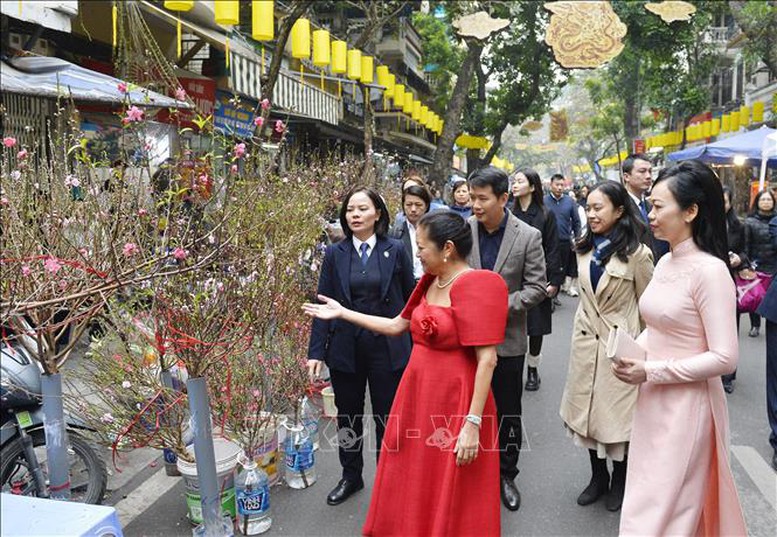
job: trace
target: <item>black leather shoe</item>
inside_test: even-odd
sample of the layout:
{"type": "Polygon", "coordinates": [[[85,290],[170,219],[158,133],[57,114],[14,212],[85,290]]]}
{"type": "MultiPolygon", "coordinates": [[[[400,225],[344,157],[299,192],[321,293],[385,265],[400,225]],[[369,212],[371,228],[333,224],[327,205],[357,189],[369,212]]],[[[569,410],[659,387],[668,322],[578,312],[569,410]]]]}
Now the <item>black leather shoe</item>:
{"type": "Polygon", "coordinates": [[[501,485],[500,489],[502,502],[510,511],[516,511],[519,509],[521,502],[521,498],[520,493],[512,480],[502,477],[501,480],[501,485]]]}
{"type": "Polygon", "coordinates": [[[758,327],[752,327],[749,332],[749,337],[758,337],[760,333],[760,328],[758,327]]]}
{"type": "Polygon", "coordinates": [[[729,394],[733,393],[734,389],[734,381],[732,380],[724,380],[723,383],[723,387],[725,392],[729,394]]]}
{"type": "Polygon", "coordinates": [[[541,381],[540,377],[539,377],[537,368],[533,367],[527,367],[527,380],[525,386],[525,391],[538,391],[541,381]]]}
{"type": "Polygon", "coordinates": [[[333,506],[341,504],[350,497],[350,496],[364,487],[363,481],[354,482],[345,479],[341,479],[337,486],[331,491],[327,497],[327,504],[333,506]]]}

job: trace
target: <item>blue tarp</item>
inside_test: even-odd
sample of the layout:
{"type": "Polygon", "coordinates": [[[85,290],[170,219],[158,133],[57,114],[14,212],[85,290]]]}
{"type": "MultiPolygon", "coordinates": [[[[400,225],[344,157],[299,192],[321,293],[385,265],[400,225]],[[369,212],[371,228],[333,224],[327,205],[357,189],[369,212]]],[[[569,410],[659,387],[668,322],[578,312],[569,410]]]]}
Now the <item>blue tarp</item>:
{"type": "Polygon", "coordinates": [[[117,88],[121,80],[108,75],[87,69],[57,58],[45,57],[26,57],[13,59],[11,64],[0,61],[0,91],[5,92],[51,98],[60,97],[77,101],[113,103],[118,104],[127,101],[132,104],[150,107],[191,108],[191,104],[177,100],[147,89],[128,84],[130,90],[126,95],[117,88]]]}
{"type": "MultiPolygon", "coordinates": [[[[693,159],[699,159],[706,162],[717,164],[731,164],[735,155],[741,155],[745,157],[748,165],[756,165],[760,163],[765,138],[769,135],[775,133],[777,129],[772,129],[765,126],[757,129],[708,144],[689,148],[669,154],[667,158],[673,161],[679,161],[693,159]]],[[[777,166],[777,156],[768,160],[768,166],[777,166]]]]}

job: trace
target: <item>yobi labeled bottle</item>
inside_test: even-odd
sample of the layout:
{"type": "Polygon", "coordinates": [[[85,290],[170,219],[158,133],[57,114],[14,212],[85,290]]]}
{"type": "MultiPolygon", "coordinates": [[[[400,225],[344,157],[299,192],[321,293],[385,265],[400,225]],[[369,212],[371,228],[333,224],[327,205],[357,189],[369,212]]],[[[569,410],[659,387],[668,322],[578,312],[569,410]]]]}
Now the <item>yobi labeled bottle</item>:
{"type": "Polygon", "coordinates": [[[238,531],[247,536],[265,533],[271,528],[272,522],[270,506],[270,500],[269,481],[266,473],[250,458],[244,455],[240,463],[242,468],[235,482],[235,495],[238,531]]]}
{"type": "Polygon", "coordinates": [[[290,425],[285,425],[288,429],[284,443],[285,472],[284,479],[290,488],[303,489],[312,485],[316,480],[315,459],[313,445],[306,427],[300,424],[290,425]]]}

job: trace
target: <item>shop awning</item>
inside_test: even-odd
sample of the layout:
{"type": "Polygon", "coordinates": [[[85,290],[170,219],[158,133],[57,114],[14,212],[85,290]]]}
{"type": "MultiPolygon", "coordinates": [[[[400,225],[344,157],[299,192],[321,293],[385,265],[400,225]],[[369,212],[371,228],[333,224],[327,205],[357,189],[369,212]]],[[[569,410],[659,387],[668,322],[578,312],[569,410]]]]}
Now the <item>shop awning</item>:
{"type": "MultiPolygon", "coordinates": [[[[691,159],[699,159],[703,161],[718,164],[732,164],[735,157],[741,157],[749,164],[753,165],[761,161],[765,141],[768,135],[774,134],[777,130],[765,127],[760,128],[704,145],[689,148],[668,154],[668,160],[679,161],[691,159]]],[[[777,154],[773,157],[767,157],[769,166],[777,165],[777,154]]]]}
{"type": "Polygon", "coordinates": [[[122,81],[111,76],[84,68],[61,59],[49,57],[17,57],[10,62],[0,62],[0,92],[54,99],[58,98],[71,99],[77,102],[97,102],[117,104],[128,102],[139,106],[152,107],[189,109],[192,105],[141,87],[129,85],[129,91],[126,95],[120,91],[118,86],[122,81]]]}

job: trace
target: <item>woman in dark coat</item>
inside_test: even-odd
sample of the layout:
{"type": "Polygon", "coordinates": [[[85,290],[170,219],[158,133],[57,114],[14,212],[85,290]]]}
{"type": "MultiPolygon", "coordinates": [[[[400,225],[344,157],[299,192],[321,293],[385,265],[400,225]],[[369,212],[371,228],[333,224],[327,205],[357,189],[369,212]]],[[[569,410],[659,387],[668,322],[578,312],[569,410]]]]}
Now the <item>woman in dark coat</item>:
{"type": "Polygon", "coordinates": [[[553,214],[544,207],[542,185],[539,175],[532,169],[526,168],[515,172],[512,190],[515,201],[512,210],[516,217],[539,230],[542,235],[542,241],[545,258],[548,283],[547,288],[547,298],[527,312],[527,333],[529,337],[529,353],[527,359],[528,366],[527,379],[525,387],[527,391],[539,390],[540,378],[537,371],[541,358],[543,336],[552,333],[552,301],[565,277],[561,265],[558,249],[558,237],[556,220],[553,214]]]}
{"type": "MultiPolygon", "coordinates": [[[[308,368],[312,378],[319,378],[323,362],[329,367],[338,413],[339,457],[342,468],[342,479],[326,498],[329,505],[338,505],[364,486],[362,477],[363,461],[362,452],[365,393],[368,384],[375,426],[375,447],[379,455],[386,422],[398,385],[410,354],[411,342],[408,333],[391,337],[364,330],[344,321],[314,319],[308,351],[308,368]]],[[[355,187],[345,196],[340,213],[340,221],[346,239],[327,247],[320,274],[317,294],[331,297],[350,309],[367,314],[394,317],[401,312],[414,287],[412,264],[402,243],[388,236],[389,213],[384,201],[374,189],[367,187],[355,187]]]]}
{"type": "MultiPolygon", "coordinates": [[[[755,198],[750,215],[745,219],[744,234],[744,251],[755,270],[772,275],[777,271],[777,248],[773,245],[769,231],[769,222],[775,215],[775,198],[769,190],[765,190],[758,193],[755,198]]],[[[749,333],[749,337],[757,337],[760,331],[761,319],[757,313],[750,313],[751,329],[749,333]]]]}

